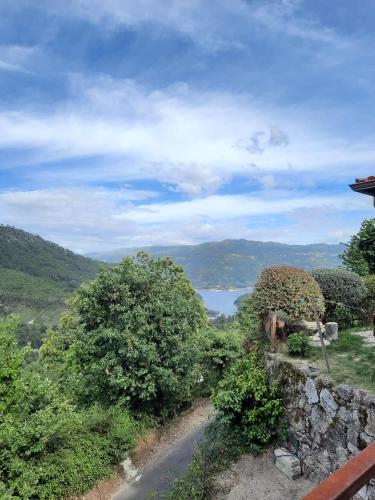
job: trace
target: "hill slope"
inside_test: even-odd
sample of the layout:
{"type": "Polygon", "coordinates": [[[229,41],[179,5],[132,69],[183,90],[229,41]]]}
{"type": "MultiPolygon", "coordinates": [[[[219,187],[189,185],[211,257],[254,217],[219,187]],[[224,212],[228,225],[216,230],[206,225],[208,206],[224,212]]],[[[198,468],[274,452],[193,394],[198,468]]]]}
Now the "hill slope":
{"type": "Polygon", "coordinates": [[[0,314],[7,314],[13,312],[19,314],[24,323],[23,332],[25,339],[38,336],[46,327],[57,323],[61,313],[65,308],[65,302],[74,289],[82,283],[95,277],[99,263],[85,257],[76,254],[42,238],[12,227],[0,225],[0,314]]]}
{"type": "Polygon", "coordinates": [[[133,255],[140,250],[145,250],[155,257],[162,256],[169,256],[177,263],[183,266],[187,275],[192,281],[195,288],[242,288],[254,285],[258,273],[265,267],[277,264],[287,264],[309,270],[318,267],[338,267],[341,262],[339,256],[343,250],[343,245],[314,244],[310,245],[290,245],[278,243],[242,240],[226,240],[218,242],[203,243],[198,245],[154,246],[142,248],[127,248],[99,254],[94,254],[90,256],[109,262],[119,262],[124,256],[133,255]]]}

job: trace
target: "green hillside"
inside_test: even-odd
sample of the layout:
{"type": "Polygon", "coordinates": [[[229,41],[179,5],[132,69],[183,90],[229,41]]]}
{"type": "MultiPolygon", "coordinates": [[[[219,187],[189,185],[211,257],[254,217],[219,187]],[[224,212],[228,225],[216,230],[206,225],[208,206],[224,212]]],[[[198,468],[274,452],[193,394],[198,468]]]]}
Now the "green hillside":
{"type": "Polygon", "coordinates": [[[218,242],[203,243],[198,245],[159,246],[147,247],[140,249],[128,248],[92,255],[94,257],[109,262],[117,262],[127,255],[132,255],[141,250],[149,251],[153,256],[169,256],[177,263],[183,266],[187,275],[192,281],[196,288],[242,288],[254,285],[258,273],[265,267],[277,264],[286,264],[306,269],[312,269],[316,267],[338,267],[341,262],[339,256],[343,250],[343,245],[314,244],[308,245],[292,245],[270,242],[249,241],[242,239],[240,240],[226,240],[218,242]]]}
{"type": "Polygon", "coordinates": [[[65,249],[40,237],[12,227],[0,225],[0,314],[18,313],[22,321],[20,335],[23,341],[31,340],[35,348],[40,342],[40,333],[47,327],[58,323],[59,318],[65,307],[65,301],[80,284],[95,277],[99,263],[65,249]]]}

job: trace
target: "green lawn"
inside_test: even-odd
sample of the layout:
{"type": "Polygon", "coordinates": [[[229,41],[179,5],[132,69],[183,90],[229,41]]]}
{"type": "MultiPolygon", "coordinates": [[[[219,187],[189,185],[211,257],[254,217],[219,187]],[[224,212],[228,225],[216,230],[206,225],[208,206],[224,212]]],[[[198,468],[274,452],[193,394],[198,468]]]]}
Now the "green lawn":
{"type": "MultiPolygon", "coordinates": [[[[375,391],[375,348],[365,343],[361,337],[353,334],[354,331],[362,331],[371,329],[371,327],[363,327],[350,330],[340,331],[338,340],[333,342],[327,348],[328,358],[331,370],[331,375],[337,383],[346,383],[352,386],[375,391]]],[[[310,358],[317,362],[324,372],[325,366],[322,359],[322,353],[320,348],[312,348],[310,358]]]]}

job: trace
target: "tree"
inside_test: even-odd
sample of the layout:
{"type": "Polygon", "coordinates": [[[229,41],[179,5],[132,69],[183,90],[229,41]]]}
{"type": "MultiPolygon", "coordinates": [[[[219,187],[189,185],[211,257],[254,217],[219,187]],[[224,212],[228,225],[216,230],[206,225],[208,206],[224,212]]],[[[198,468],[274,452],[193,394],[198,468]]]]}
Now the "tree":
{"type": "Polygon", "coordinates": [[[318,283],[310,274],[303,270],[288,266],[275,266],[263,270],[256,283],[251,299],[254,311],[260,316],[266,315],[268,311],[283,311],[291,320],[300,319],[305,319],[310,320],[314,319],[314,310],[316,309],[319,315],[324,312],[324,301],[321,290],[318,283]]]}
{"type": "MultiPolygon", "coordinates": [[[[137,410],[151,411],[158,415],[167,413],[191,400],[193,387],[196,382],[195,367],[198,361],[198,348],[195,334],[205,320],[204,308],[191,285],[184,275],[181,267],[174,265],[169,258],[154,260],[146,253],[139,253],[136,257],[124,259],[121,264],[109,269],[102,269],[95,280],[81,287],[74,296],[70,305],[70,312],[63,322],[61,334],[67,349],[67,355],[76,378],[80,400],[88,402],[99,401],[106,405],[121,401],[137,410]]],[[[55,354],[57,342],[49,341],[55,354]]],[[[48,359],[48,350],[44,354],[48,359]]]]}
{"type": "Polygon", "coordinates": [[[311,274],[319,284],[324,296],[326,312],[325,313],[325,321],[337,321],[343,326],[349,326],[355,317],[357,317],[367,296],[367,289],[362,277],[356,273],[342,269],[323,269],[312,270],[311,274]]]}
{"type": "Polygon", "coordinates": [[[372,219],[364,220],[358,233],[352,236],[342,256],[345,267],[349,270],[355,272],[361,276],[365,276],[369,274],[375,274],[375,218],[372,219]]]}

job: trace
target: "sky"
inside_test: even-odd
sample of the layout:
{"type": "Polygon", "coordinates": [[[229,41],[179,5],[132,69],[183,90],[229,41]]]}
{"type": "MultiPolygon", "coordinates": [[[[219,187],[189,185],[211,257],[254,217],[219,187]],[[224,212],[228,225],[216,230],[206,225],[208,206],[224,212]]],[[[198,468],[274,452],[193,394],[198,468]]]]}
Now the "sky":
{"type": "Polygon", "coordinates": [[[373,0],[329,2],[320,0],[34,0],[0,0],[0,222],[25,229],[80,253],[99,252],[122,247],[171,244],[188,244],[234,238],[290,243],[345,242],[357,231],[363,219],[374,216],[371,198],[354,193],[347,187],[355,178],[375,175],[375,4],[373,0]]]}

